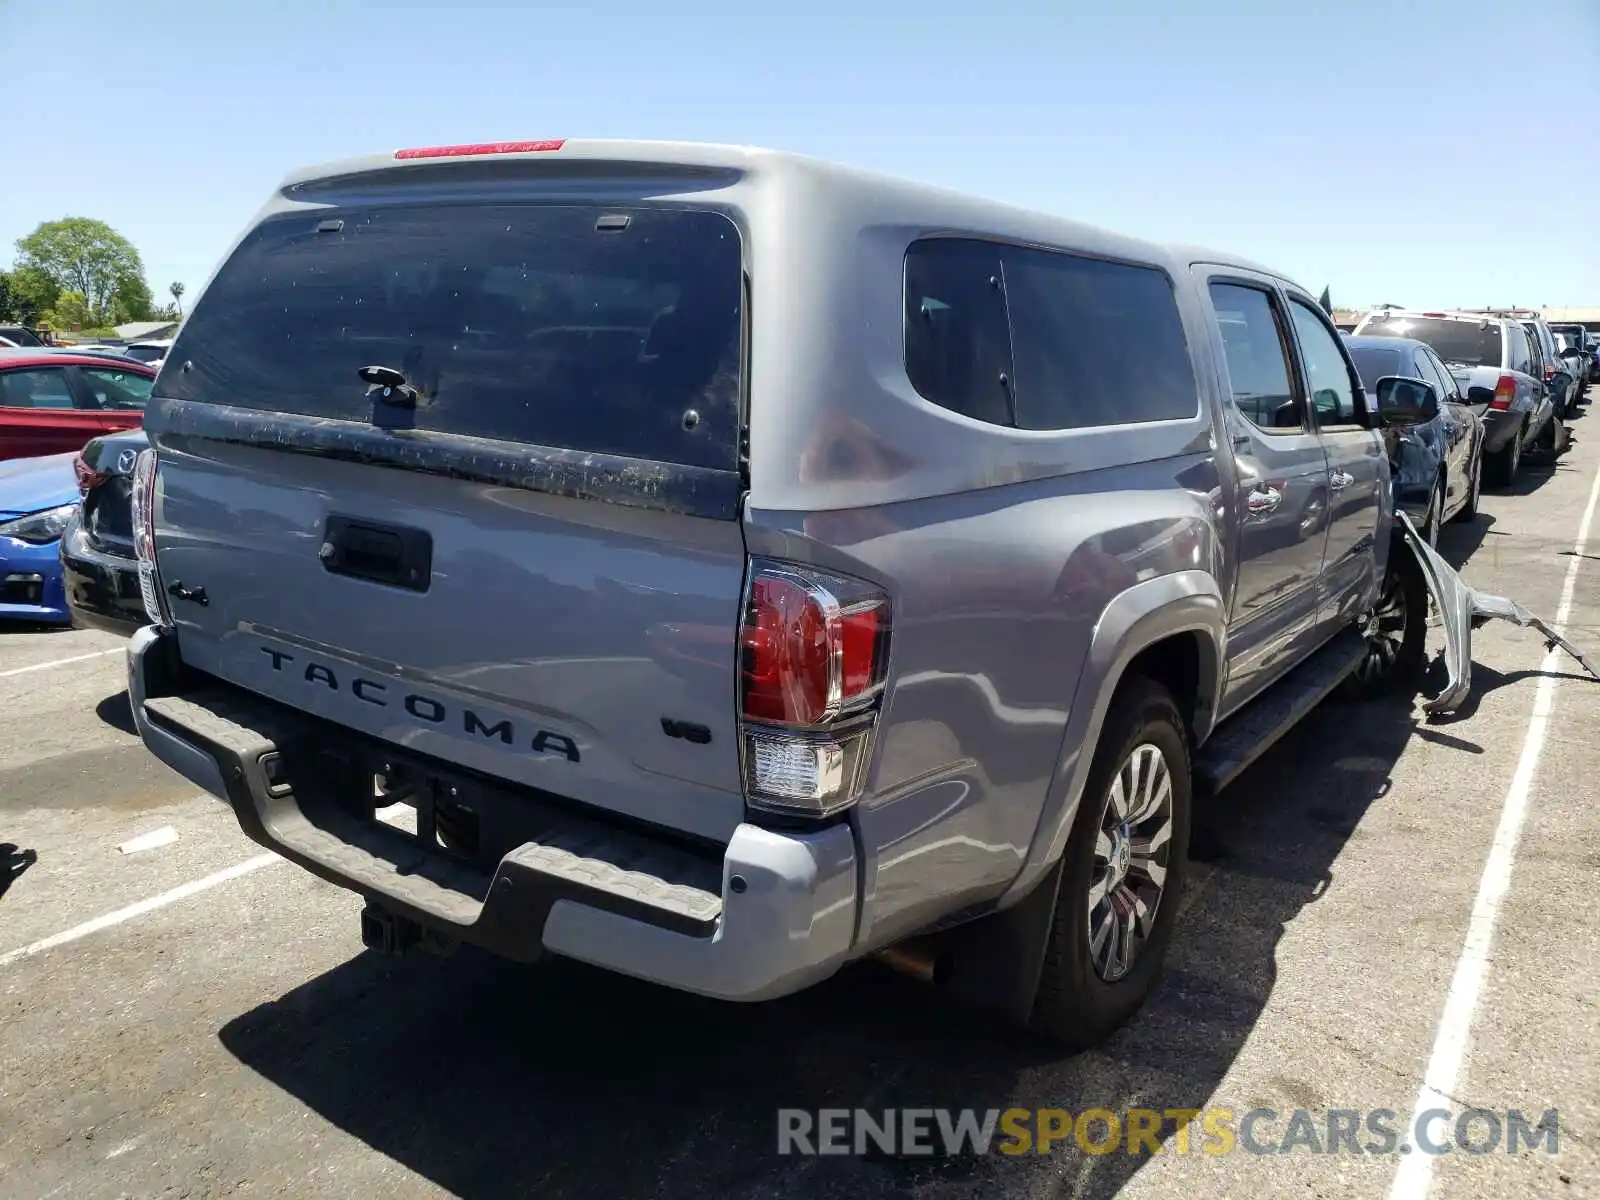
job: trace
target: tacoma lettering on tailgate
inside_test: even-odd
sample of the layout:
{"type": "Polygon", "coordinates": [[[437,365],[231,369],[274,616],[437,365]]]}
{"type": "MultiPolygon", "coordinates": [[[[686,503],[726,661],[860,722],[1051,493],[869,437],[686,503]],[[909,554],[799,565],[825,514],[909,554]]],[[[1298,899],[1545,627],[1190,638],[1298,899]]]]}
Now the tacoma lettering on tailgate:
{"type": "MultiPolygon", "coordinates": [[[[261,647],[262,652],[270,657],[275,671],[301,678],[306,684],[320,686],[336,691],[345,690],[359,700],[381,707],[397,704],[418,721],[433,725],[442,725],[455,720],[444,703],[433,697],[415,693],[400,693],[387,683],[348,674],[343,684],[330,667],[315,662],[286,670],[285,665],[296,661],[294,655],[268,647],[261,647]]],[[[499,740],[508,745],[520,744],[524,737],[534,752],[560,754],[575,763],[581,760],[576,743],[568,736],[545,730],[534,730],[531,736],[519,735],[510,719],[504,718],[489,722],[469,708],[461,708],[459,718],[464,733],[499,740]]]]}

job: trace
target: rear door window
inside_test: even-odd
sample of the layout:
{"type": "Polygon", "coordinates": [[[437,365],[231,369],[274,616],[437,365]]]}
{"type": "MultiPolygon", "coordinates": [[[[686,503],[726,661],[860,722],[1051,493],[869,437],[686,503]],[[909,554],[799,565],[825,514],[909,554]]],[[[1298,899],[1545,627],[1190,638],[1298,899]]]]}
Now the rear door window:
{"type": "Polygon", "coordinates": [[[1443,366],[1431,349],[1424,347],[1418,351],[1416,360],[1420,376],[1426,381],[1435,383],[1441,403],[1456,394],[1458,389],[1453,380],[1453,376],[1443,366]]]}
{"type": "Polygon", "coordinates": [[[1238,284],[1212,282],[1208,289],[1221,333],[1232,398],[1237,410],[1256,427],[1270,434],[1298,434],[1307,428],[1293,379],[1285,331],[1273,299],[1265,289],[1238,284]]]}
{"type": "Polygon", "coordinates": [[[918,241],[908,249],[905,261],[904,355],[908,377],[918,393],[930,402],[973,419],[1000,425],[1014,425],[1011,388],[1012,348],[998,246],[989,243],[954,238],[918,241]]]}
{"type": "Polygon", "coordinates": [[[100,408],[119,410],[144,408],[151,392],[153,381],[150,377],[132,372],[98,368],[79,367],[80,377],[100,408]]]}
{"type": "Polygon", "coordinates": [[[207,289],[168,356],[156,390],[174,398],[360,422],[370,421],[373,405],[357,372],[369,365],[396,368],[423,396],[415,411],[418,429],[711,468],[737,469],[740,419],[743,282],[741,239],[736,225],[721,213],[663,208],[439,203],[298,213],[270,219],[250,233],[207,289]]]}
{"type": "Polygon", "coordinates": [[[76,406],[65,370],[61,368],[36,368],[0,373],[0,407],[43,409],[70,409],[76,406]]]}
{"type": "MultiPolygon", "coordinates": [[[[1507,345],[1506,365],[1512,370],[1527,374],[1532,374],[1533,368],[1531,345],[1525,332],[1520,326],[1508,325],[1505,330],[1507,345]]],[[[1441,355],[1449,363],[1450,357],[1441,351],[1441,355]]],[[[1497,363],[1484,365],[1501,365],[1497,363]]]]}
{"type": "Polygon", "coordinates": [[[1017,425],[1028,430],[1058,430],[1192,418],[1198,413],[1198,391],[1172,283],[1160,269],[1009,246],[1001,251],[1014,348],[1017,425]]]}

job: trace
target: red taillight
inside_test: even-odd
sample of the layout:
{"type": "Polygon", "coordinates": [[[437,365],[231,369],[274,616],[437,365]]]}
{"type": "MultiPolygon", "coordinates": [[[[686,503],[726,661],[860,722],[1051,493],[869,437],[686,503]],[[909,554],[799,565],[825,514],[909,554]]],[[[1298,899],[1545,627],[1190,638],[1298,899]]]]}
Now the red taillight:
{"type": "Polygon", "coordinates": [[[1501,375],[1498,381],[1488,408],[1499,411],[1505,411],[1510,409],[1514,401],[1516,390],[1516,381],[1511,375],[1501,375]]]}
{"type": "Polygon", "coordinates": [[[876,683],[877,653],[882,625],[880,607],[875,606],[841,614],[842,686],[842,701],[847,704],[870,689],[876,683]]]}
{"type": "Polygon", "coordinates": [[[879,648],[887,601],[875,595],[843,605],[835,592],[821,582],[789,571],[760,569],[753,577],[741,637],[743,687],[742,712],[747,719],[797,726],[815,726],[833,718],[879,683],[879,648]]]}
{"type": "Polygon", "coordinates": [[[86,496],[89,491],[105,482],[108,477],[106,473],[96,471],[90,467],[81,450],[74,458],[72,464],[80,496],[86,496]]]}
{"type": "Polygon", "coordinates": [[[747,799],[753,807],[825,816],[856,801],[876,719],[875,704],[886,674],[889,598],[871,585],[785,564],[753,563],[748,599],[740,630],[740,700],[747,799]]]}
{"type": "MultiPolygon", "coordinates": [[[[791,578],[768,576],[753,579],[742,640],[744,686],[743,711],[746,718],[796,725],[817,725],[829,713],[832,672],[829,615],[816,591],[791,578]]],[[[832,619],[837,620],[836,602],[832,619]]]]}
{"type": "Polygon", "coordinates": [[[558,151],[564,146],[565,139],[544,139],[540,140],[511,141],[438,146],[397,150],[394,157],[402,160],[449,157],[558,151]]]}

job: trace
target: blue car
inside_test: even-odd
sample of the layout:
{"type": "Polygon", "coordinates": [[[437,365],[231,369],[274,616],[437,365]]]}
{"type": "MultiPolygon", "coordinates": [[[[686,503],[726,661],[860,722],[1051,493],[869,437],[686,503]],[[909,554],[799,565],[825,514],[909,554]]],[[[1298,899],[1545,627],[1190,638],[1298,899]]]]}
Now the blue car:
{"type": "Polygon", "coordinates": [[[1384,439],[1390,458],[1396,506],[1406,512],[1430,545],[1437,545],[1441,525],[1450,520],[1471,521],[1476,517],[1481,489],[1486,433],[1481,413],[1488,411],[1488,401],[1474,402],[1463,396],[1461,383],[1431,345],[1417,339],[1393,336],[1350,336],[1344,340],[1366,390],[1383,416],[1384,439]]]}
{"type": "Polygon", "coordinates": [[[66,602],[59,556],[59,540],[78,506],[79,495],[72,453],[0,461],[0,620],[69,624],[72,618],[66,602]]]}

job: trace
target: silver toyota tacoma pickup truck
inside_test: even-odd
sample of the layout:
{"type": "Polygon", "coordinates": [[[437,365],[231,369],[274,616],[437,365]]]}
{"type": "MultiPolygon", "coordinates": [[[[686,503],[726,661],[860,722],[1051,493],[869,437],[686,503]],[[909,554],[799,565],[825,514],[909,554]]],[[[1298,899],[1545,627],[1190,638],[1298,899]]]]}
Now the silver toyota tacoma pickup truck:
{"type": "Polygon", "coordinates": [[[382,951],[474,945],[520,960],[554,953],[708,996],[748,1002],[794,992],[880,951],[919,964],[951,991],[1078,1048],[1100,1041],[1138,1008],[1156,981],[1179,907],[1193,805],[1221,788],[1331,691],[1395,687],[1421,667],[1427,599],[1415,557],[1394,553],[1391,483],[1380,423],[1332,324],[1308,293],[1274,272],[1225,255],[1155,245],[1049,216],[785,154],[721,146],[572,140],[422,148],[292,173],[229,250],[181,329],[151,397],[132,497],[143,597],[151,622],[129,644],[130,693],[141,737],[156,756],[231,805],[248,836],[364,898],[363,939],[382,951]]]}

